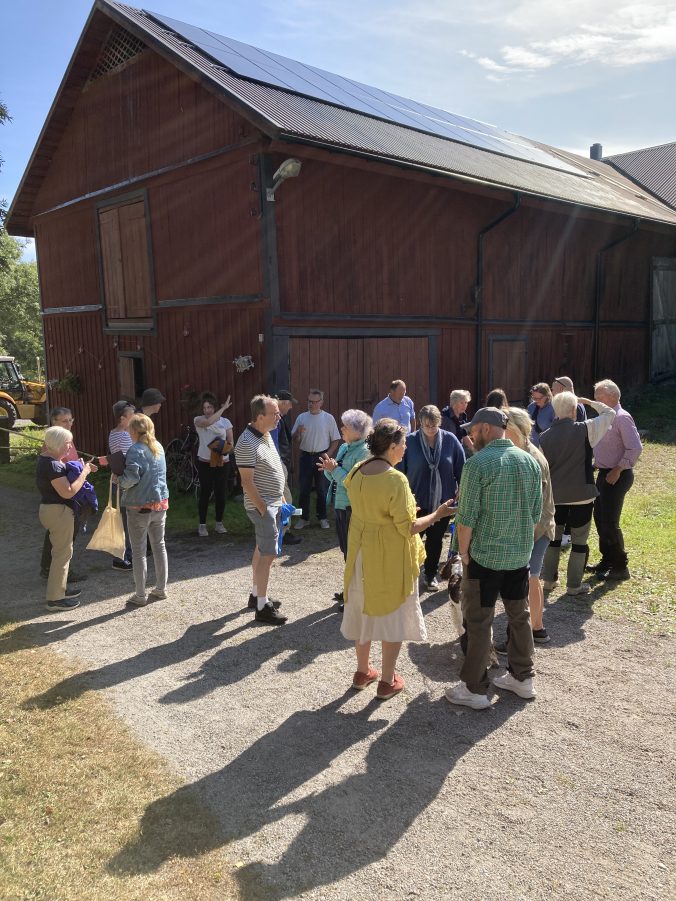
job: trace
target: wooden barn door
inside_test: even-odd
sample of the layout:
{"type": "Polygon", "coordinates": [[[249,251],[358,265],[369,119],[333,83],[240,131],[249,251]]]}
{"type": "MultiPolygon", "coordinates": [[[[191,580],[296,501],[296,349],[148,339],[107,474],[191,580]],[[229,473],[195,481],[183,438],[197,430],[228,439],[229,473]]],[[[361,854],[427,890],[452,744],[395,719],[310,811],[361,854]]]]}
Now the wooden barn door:
{"type": "Polygon", "coordinates": [[[652,295],[650,377],[652,381],[660,381],[676,375],[676,258],[654,258],[652,262],[652,295]]]}
{"type": "Polygon", "coordinates": [[[407,393],[414,399],[416,410],[430,401],[429,370],[430,372],[429,337],[361,337],[292,337],[289,342],[290,387],[300,402],[298,412],[306,409],[307,392],[311,387],[323,389],[325,395],[324,409],[333,414],[338,422],[342,411],[351,408],[359,408],[371,414],[375,405],[385,396],[392,378],[402,378],[407,384],[407,393]]]}
{"type": "Polygon", "coordinates": [[[519,337],[490,336],[489,341],[489,369],[488,374],[489,384],[487,390],[502,388],[506,393],[510,403],[521,405],[528,395],[527,372],[527,339],[519,337]]]}

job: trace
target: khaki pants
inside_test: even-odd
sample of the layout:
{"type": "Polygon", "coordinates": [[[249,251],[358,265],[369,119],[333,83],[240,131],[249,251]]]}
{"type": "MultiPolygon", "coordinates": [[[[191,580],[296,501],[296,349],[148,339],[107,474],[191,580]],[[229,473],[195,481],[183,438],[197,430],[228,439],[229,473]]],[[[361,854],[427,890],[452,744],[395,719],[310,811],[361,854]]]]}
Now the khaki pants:
{"type": "Polygon", "coordinates": [[[64,504],[41,504],[39,508],[39,519],[44,528],[48,530],[52,549],[50,566],[46,592],[46,601],[62,600],[65,596],[69,565],[73,552],[74,513],[72,509],[64,504]]]}

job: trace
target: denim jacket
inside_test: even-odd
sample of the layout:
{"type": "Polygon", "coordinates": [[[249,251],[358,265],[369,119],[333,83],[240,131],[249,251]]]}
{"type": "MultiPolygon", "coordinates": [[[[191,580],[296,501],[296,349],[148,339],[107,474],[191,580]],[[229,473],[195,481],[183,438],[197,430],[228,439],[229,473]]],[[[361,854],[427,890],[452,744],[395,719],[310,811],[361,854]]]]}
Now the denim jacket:
{"type": "Polygon", "coordinates": [[[127,452],[125,469],[118,482],[123,491],[121,502],[123,506],[137,507],[167,499],[169,495],[166,478],[166,466],[164,452],[162,448],[159,456],[155,457],[148,446],[141,442],[136,442],[127,452]]]}

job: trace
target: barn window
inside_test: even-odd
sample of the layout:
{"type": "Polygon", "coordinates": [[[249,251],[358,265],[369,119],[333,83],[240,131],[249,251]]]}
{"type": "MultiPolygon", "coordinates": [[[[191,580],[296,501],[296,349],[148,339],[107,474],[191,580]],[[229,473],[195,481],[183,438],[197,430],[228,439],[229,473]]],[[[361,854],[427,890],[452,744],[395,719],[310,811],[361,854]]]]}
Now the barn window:
{"type": "Polygon", "coordinates": [[[126,323],[130,326],[152,326],[152,290],[145,199],[137,197],[125,203],[98,209],[99,240],[102,283],[107,320],[109,324],[126,323]]]}

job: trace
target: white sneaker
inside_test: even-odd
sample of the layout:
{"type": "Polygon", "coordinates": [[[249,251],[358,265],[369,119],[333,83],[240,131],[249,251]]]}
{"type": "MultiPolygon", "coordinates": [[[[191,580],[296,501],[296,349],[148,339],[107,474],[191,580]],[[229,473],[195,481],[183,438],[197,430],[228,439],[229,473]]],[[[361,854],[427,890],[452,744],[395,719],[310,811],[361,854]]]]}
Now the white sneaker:
{"type": "Polygon", "coordinates": [[[571,540],[572,542],[571,536],[568,534],[563,534],[561,542],[561,548],[564,549],[569,546],[571,545],[571,540]]]}
{"type": "Polygon", "coordinates": [[[468,690],[466,684],[460,681],[457,685],[446,690],[445,695],[446,699],[452,704],[466,706],[475,709],[485,709],[490,707],[491,703],[487,696],[473,693],[468,690]]]}
{"type": "Polygon", "coordinates": [[[228,533],[226,528],[222,522],[217,522],[215,525],[215,532],[219,534],[224,534],[228,533]]]}
{"type": "Polygon", "coordinates": [[[307,526],[308,525],[309,525],[308,521],[307,521],[303,519],[299,519],[295,526],[294,525],[295,530],[301,530],[307,526]]]}
{"type": "Polygon", "coordinates": [[[566,594],[574,596],[579,595],[587,594],[591,591],[591,587],[588,583],[584,583],[577,587],[568,587],[566,590],[566,594]]]}
{"type": "Polygon", "coordinates": [[[525,699],[530,699],[535,698],[536,692],[532,677],[526,679],[522,681],[517,680],[510,672],[506,672],[502,675],[492,678],[493,685],[497,688],[510,691],[525,699]]]}
{"type": "Polygon", "coordinates": [[[153,588],[149,593],[149,598],[156,600],[164,600],[168,598],[166,591],[161,590],[157,588],[153,588]]]}
{"type": "Polygon", "coordinates": [[[326,530],[326,529],[330,529],[330,524],[328,520],[326,519],[321,519],[320,522],[320,528],[326,530]]]}
{"type": "Polygon", "coordinates": [[[207,526],[204,524],[200,524],[199,523],[197,535],[201,537],[207,537],[209,533],[208,532],[207,526]]]}

